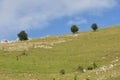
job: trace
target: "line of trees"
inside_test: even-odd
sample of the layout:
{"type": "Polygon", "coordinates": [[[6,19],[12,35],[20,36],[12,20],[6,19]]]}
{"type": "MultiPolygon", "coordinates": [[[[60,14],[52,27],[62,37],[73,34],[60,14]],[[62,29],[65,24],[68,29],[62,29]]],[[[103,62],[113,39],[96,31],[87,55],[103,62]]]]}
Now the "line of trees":
{"type": "MultiPolygon", "coordinates": [[[[28,36],[26,32],[23,30],[19,32],[17,36],[18,36],[19,40],[24,41],[24,40],[28,40],[28,36]]],[[[77,33],[79,30],[78,26],[76,25],[72,25],[70,29],[73,34],[77,33]]],[[[99,28],[98,27],[96,23],[93,23],[91,26],[92,30],[95,31],[99,28]]]]}
{"type": "MultiPolygon", "coordinates": [[[[78,32],[79,31],[79,27],[78,29],[77,25],[72,25],[71,28],[71,32],[74,34],[78,32]]],[[[93,23],[91,26],[92,30],[95,31],[99,28],[98,27],[96,23],[93,23]]]]}

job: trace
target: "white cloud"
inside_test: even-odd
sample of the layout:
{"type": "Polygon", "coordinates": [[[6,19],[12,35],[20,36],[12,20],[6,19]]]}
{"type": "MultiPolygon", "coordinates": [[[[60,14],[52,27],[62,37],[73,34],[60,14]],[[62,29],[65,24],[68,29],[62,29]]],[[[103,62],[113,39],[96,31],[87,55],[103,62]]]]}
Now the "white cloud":
{"type": "MultiPolygon", "coordinates": [[[[117,2],[117,0],[1,0],[0,3],[0,34],[4,34],[9,31],[12,33],[15,33],[11,31],[17,31],[21,29],[39,28],[45,27],[44,26],[45,24],[54,19],[66,16],[69,16],[80,13],[83,13],[87,11],[101,10],[111,8],[115,6],[117,2]]],[[[87,22],[85,21],[81,21],[82,23],[87,22]]]]}
{"type": "Polygon", "coordinates": [[[69,22],[66,24],[70,26],[75,24],[76,25],[86,24],[88,21],[86,19],[78,18],[74,18],[76,19],[71,19],[73,20],[67,21],[69,22]]]}

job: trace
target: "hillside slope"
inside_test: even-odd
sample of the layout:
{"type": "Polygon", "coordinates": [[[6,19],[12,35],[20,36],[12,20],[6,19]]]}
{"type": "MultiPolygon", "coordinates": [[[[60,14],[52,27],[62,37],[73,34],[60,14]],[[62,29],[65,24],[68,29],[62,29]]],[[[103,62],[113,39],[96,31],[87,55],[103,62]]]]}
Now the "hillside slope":
{"type": "Polygon", "coordinates": [[[101,29],[95,32],[93,31],[80,32],[80,33],[73,35],[74,34],[69,34],[57,36],[50,36],[36,39],[32,39],[28,41],[22,42],[18,41],[10,43],[4,43],[0,44],[0,80],[53,80],[54,77],[55,79],[56,80],[74,80],[74,79],[76,75],[78,80],[86,80],[84,79],[88,78],[91,80],[109,80],[118,79],[119,80],[120,72],[120,26],[115,26],[113,27],[112,27],[101,29]],[[97,68],[92,70],[87,70],[88,67],[92,67],[94,62],[97,66],[97,68]],[[82,73],[78,70],[79,65],[83,67],[85,71],[86,72],[82,73]],[[64,69],[66,73],[64,74],[66,75],[60,75],[60,70],[61,70],[64,69]]]}

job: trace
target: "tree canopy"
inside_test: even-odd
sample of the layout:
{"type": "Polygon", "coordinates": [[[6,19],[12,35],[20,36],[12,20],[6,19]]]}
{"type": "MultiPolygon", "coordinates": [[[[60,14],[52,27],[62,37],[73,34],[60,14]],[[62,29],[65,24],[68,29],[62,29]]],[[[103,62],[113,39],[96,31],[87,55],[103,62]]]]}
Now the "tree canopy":
{"type": "Polygon", "coordinates": [[[96,23],[93,23],[91,26],[91,27],[95,32],[98,28],[98,27],[96,23]]]}
{"type": "Polygon", "coordinates": [[[23,30],[18,33],[19,40],[23,41],[24,40],[28,40],[28,36],[26,32],[23,30]]]}
{"type": "Polygon", "coordinates": [[[74,33],[78,32],[79,28],[75,25],[72,25],[71,28],[71,32],[74,33]]]}

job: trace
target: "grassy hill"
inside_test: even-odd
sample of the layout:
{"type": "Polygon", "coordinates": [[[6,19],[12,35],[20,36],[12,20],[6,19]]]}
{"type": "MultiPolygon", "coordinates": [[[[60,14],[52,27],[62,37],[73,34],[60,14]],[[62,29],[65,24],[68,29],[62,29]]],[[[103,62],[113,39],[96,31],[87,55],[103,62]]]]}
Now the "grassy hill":
{"type": "Polygon", "coordinates": [[[87,78],[91,80],[120,80],[120,26],[115,26],[106,28],[95,31],[97,32],[91,31],[81,32],[77,34],[73,35],[74,34],[70,34],[55,36],[49,36],[41,38],[35,39],[31,39],[27,41],[21,41],[23,42],[18,41],[10,43],[1,43],[0,46],[0,80],[75,80],[75,75],[77,79],[78,80],[86,80],[87,78]],[[93,63],[97,64],[97,68],[92,70],[88,70],[89,67],[93,67],[93,63]],[[83,67],[85,72],[83,74],[78,68],[79,66],[83,67]],[[63,69],[65,70],[65,75],[61,75],[59,71],[63,69]]]}

